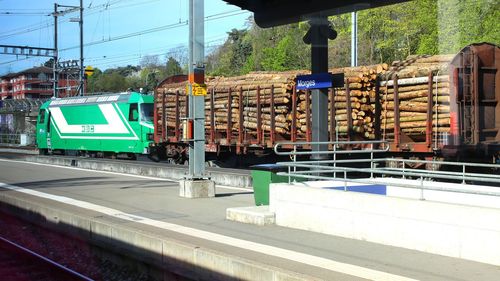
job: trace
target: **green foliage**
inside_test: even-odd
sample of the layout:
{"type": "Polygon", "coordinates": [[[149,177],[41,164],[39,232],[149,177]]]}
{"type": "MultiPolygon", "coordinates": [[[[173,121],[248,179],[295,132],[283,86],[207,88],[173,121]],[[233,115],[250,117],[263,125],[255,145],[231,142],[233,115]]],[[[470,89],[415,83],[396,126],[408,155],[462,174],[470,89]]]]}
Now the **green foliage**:
{"type": "Polygon", "coordinates": [[[465,0],[461,1],[455,0],[439,1],[437,16],[439,20],[438,27],[439,49],[440,53],[455,53],[462,49],[463,47],[472,43],[487,42],[496,44],[500,44],[500,0],[465,0]]]}
{"type": "Polygon", "coordinates": [[[167,61],[165,74],[166,74],[167,77],[175,75],[182,74],[183,72],[179,62],[174,58],[173,57],[169,57],[167,61]]]}
{"type": "MultiPolygon", "coordinates": [[[[472,43],[488,42],[500,45],[500,0],[417,0],[373,9],[358,11],[358,65],[366,65],[405,59],[408,55],[419,54],[451,54],[472,43]]],[[[261,70],[274,70],[305,69],[310,67],[310,47],[303,43],[302,39],[309,26],[307,22],[265,29],[259,28],[250,18],[247,31],[231,31],[227,41],[211,55],[209,62],[217,67],[209,67],[210,74],[223,75],[232,75],[261,70]],[[251,46],[251,48],[243,47],[242,42],[251,46]]],[[[329,67],[350,66],[351,28],[351,13],[329,17],[330,21],[338,33],[337,39],[329,42],[329,67]]]]}
{"type": "MultiPolygon", "coordinates": [[[[500,45],[500,0],[416,0],[358,12],[358,65],[367,65],[405,59],[408,55],[419,54],[454,54],[470,43],[488,42],[500,45]]],[[[227,40],[207,55],[207,75],[219,75],[232,76],[244,74],[253,71],[279,71],[310,68],[310,46],[305,44],[302,39],[309,28],[309,22],[304,22],[264,29],[257,26],[250,17],[246,29],[234,29],[229,32],[227,40]]],[[[164,63],[158,55],[144,56],[140,66],[129,66],[106,70],[103,74],[98,68],[88,82],[88,87],[93,87],[95,91],[124,91],[129,88],[137,89],[144,88],[152,89],[158,82],[169,76],[186,72],[187,64],[187,51],[183,46],[168,51],[168,58],[164,63]]],[[[338,35],[336,39],[329,41],[328,49],[329,57],[329,67],[342,67],[350,65],[351,31],[351,13],[328,17],[338,35]]]]}
{"type": "Polygon", "coordinates": [[[247,31],[245,30],[232,29],[228,34],[228,39],[220,48],[208,56],[208,63],[207,72],[212,75],[237,75],[242,74],[248,59],[252,53],[252,45],[247,35],[247,31]]]}

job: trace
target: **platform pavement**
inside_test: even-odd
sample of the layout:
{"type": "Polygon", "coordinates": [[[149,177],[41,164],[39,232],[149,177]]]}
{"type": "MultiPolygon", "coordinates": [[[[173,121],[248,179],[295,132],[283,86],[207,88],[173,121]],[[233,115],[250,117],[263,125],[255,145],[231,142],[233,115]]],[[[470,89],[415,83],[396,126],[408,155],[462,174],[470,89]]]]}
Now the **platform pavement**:
{"type": "Polygon", "coordinates": [[[4,192],[0,192],[0,198],[4,207],[6,203],[44,215],[49,221],[77,226],[84,232],[89,230],[103,237],[107,235],[106,243],[112,244],[118,242],[122,246],[176,259],[166,264],[194,278],[213,279],[226,279],[239,278],[249,280],[477,280],[498,280],[500,268],[494,266],[360,241],[270,225],[260,226],[243,224],[225,220],[226,208],[253,205],[253,194],[246,189],[217,187],[215,199],[187,199],[178,197],[178,182],[112,173],[108,173],[5,160],[0,160],[0,179],[4,192]]]}

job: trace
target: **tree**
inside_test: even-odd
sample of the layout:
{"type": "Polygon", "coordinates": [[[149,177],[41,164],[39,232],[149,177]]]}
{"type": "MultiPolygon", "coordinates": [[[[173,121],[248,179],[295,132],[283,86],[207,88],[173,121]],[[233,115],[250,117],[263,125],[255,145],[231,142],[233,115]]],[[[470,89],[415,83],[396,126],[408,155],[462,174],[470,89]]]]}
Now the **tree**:
{"type": "Polygon", "coordinates": [[[140,61],[140,65],[144,68],[148,68],[152,69],[156,68],[160,68],[162,64],[161,65],[160,59],[158,55],[146,55],[142,57],[140,61]]]}
{"type": "Polygon", "coordinates": [[[182,74],[183,72],[183,71],[179,63],[175,58],[171,57],[169,57],[166,64],[166,75],[167,77],[175,75],[182,74]]]}
{"type": "Polygon", "coordinates": [[[208,63],[207,72],[213,75],[238,75],[243,73],[244,67],[252,53],[252,46],[247,35],[247,30],[232,29],[228,34],[228,37],[225,43],[216,51],[208,55],[208,63]]]}
{"type": "Polygon", "coordinates": [[[169,50],[166,56],[169,58],[171,57],[175,59],[183,69],[183,73],[187,73],[188,69],[188,59],[189,61],[188,54],[188,48],[185,46],[178,46],[180,47],[176,47],[169,50]]]}

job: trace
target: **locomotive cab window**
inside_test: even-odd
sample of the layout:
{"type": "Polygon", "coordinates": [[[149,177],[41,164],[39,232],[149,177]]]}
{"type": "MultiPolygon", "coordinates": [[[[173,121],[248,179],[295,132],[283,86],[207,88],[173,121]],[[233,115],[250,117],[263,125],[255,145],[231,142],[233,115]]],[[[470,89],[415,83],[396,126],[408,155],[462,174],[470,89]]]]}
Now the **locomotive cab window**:
{"type": "Polygon", "coordinates": [[[45,111],[43,108],[41,111],[40,109],[39,117],[40,115],[39,120],[39,124],[43,124],[45,121],[45,111]]]}
{"type": "Polygon", "coordinates": [[[154,118],[154,108],[152,103],[144,103],[140,104],[141,121],[146,122],[153,122],[154,118]]]}
{"type": "Polygon", "coordinates": [[[130,104],[129,115],[129,121],[138,121],[139,115],[138,108],[138,104],[136,103],[132,103],[134,104],[130,104]]]}

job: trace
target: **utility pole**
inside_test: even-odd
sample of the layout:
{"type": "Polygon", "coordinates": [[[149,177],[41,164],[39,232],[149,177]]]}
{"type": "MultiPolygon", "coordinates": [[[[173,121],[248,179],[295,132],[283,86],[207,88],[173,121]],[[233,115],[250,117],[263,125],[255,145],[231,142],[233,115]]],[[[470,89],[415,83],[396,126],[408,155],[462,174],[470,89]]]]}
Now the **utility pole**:
{"type": "Polygon", "coordinates": [[[80,0],[80,15],[79,19],[80,37],[80,65],[79,80],[80,84],[79,91],[79,95],[82,96],[85,94],[84,91],[84,67],[83,46],[83,0],[80,0]]]}
{"type": "Polygon", "coordinates": [[[184,127],[186,131],[194,131],[194,134],[188,134],[184,132],[189,144],[189,174],[184,180],[180,181],[180,196],[190,198],[203,198],[215,196],[215,186],[214,182],[206,178],[205,171],[205,112],[204,103],[207,92],[204,82],[204,74],[205,70],[204,61],[204,0],[189,0],[189,82],[188,86],[189,90],[188,96],[189,108],[189,114],[184,127]]]}
{"type": "Polygon", "coordinates": [[[53,73],[53,97],[56,98],[58,97],[58,80],[59,76],[58,67],[58,37],[57,39],[58,33],[58,28],[57,30],[58,25],[58,21],[57,17],[58,17],[57,7],[58,7],[57,3],[54,3],[54,14],[53,12],[54,20],[54,50],[53,73]]]}
{"type": "Polygon", "coordinates": [[[58,78],[59,74],[58,63],[59,58],[58,53],[58,49],[57,42],[58,38],[57,21],[58,16],[62,16],[68,13],[79,11],[79,18],[71,18],[69,22],[78,22],[80,31],[80,49],[79,72],[79,78],[78,95],[83,96],[84,94],[84,69],[83,46],[83,0],[80,0],[80,6],[76,6],[62,5],[55,3],[53,17],[54,15],[54,46],[55,51],[54,60],[54,97],[58,97],[58,78]],[[57,9],[61,7],[68,9],[61,11],[57,9]]]}

